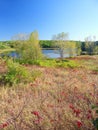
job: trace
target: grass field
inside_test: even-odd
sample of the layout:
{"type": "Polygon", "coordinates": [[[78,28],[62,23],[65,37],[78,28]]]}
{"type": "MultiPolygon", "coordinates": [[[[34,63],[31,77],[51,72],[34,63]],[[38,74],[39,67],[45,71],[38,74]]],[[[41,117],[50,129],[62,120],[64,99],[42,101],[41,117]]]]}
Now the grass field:
{"type": "MultiPolygon", "coordinates": [[[[74,58],[68,59],[66,60],[71,60],[71,61],[79,64],[79,66],[73,67],[68,66],[66,67],[59,66],[55,67],[51,67],[41,64],[41,66],[35,65],[23,65],[31,72],[32,70],[36,70],[42,73],[41,74],[41,75],[35,78],[35,80],[26,84],[22,83],[18,84],[15,84],[11,86],[1,84],[0,89],[0,129],[9,130],[97,130],[98,128],[98,56],[80,56],[74,58]]],[[[7,71],[6,67],[6,63],[4,61],[0,60],[0,71],[1,75],[7,71]]]]}

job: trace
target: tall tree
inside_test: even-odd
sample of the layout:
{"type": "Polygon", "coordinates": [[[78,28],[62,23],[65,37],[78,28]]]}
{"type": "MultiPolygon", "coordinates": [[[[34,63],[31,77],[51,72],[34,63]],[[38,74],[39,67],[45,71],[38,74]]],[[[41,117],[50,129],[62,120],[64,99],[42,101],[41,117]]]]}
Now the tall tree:
{"type": "Polygon", "coordinates": [[[59,52],[61,58],[64,58],[64,55],[66,51],[68,40],[68,33],[67,33],[61,32],[63,33],[60,33],[56,35],[54,35],[52,39],[54,40],[54,43],[57,48],[58,48],[58,52],[59,52]]]}
{"type": "Polygon", "coordinates": [[[52,39],[53,39],[55,46],[56,48],[57,46],[57,50],[60,55],[61,59],[65,58],[64,57],[64,54],[69,54],[69,56],[73,56],[76,51],[75,52],[76,44],[77,43],[70,42],[68,39],[68,33],[67,33],[61,32],[63,33],[60,33],[56,35],[54,35],[52,39]]]}
{"type": "Polygon", "coordinates": [[[42,56],[42,52],[39,44],[38,33],[39,32],[35,31],[31,33],[29,39],[28,40],[16,41],[17,43],[15,47],[17,52],[20,54],[20,58],[26,60],[36,60],[41,58],[42,56]]]}
{"type": "Polygon", "coordinates": [[[30,49],[27,51],[30,51],[30,55],[29,55],[32,59],[36,60],[41,58],[42,56],[42,52],[41,48],[39,44],[39,38],[38,33],[39,32],[35,31],[31,33],[30,36],[28,43],[29,47],[28,49],[30,49]]]}
{"type": "Polygon", "coordinates": [[[81,55],[82,49],[81,50],[82,43],[79,41],[77,41],[76,44],[76,53],[77,55],[81,55]]]}
{"type": "Polygon", "coordinates": [[[95,47],[95,37],[91,38],[93,37],[89,36],[85,38],[85,46],[87,53],[91,55],[92,54],[93,54],[95,47]]]}
{"type": "Polygon", "coordinates": [[[77,45],[75,41],[69,41],[67,44],[67,48],[69,56],[72,57],[73,57],[73,56],[78,54],[78,49],[77,45]]]}

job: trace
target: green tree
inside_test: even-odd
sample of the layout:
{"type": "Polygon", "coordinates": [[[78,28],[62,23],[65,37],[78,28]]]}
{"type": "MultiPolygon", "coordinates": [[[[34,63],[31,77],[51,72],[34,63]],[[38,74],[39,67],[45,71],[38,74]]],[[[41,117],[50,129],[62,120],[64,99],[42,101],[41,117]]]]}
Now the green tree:
{"type": "Polygon", "coordinates": [[[36,60],[42,58],[42,52],[41,48],[39,44],[39,40],[38,33],[39,32],[35,31],[31,33],[30,36],[28,43],[29,47],[28,48],[28,55],[31,59],[36,60]]]}
{"type": "Polygon", "coordinates": [[[81,48],[81,42],[79,41],[77,42],[76,43],[76,54],[79,55],[80,55],[82,51],[81,48]]]}
{"type": "Polygon", "coordinates": [[[91,55],[92,54],[93,54],[95,47],[95,37],[92,38],[91,36],[87,37],[85,39],[85,46],[87,53],[91,55]]]}
{"type": "Polygon", "coordinates": [[[76,47],[76,42],[74,41],[69,41],[67,44],[67,48],[69,56],[72,57],[77,54],[78,50],[77,45],[76,47]]]}
{"type": "Polygon", "coordinates": [[[76,43],[74,42],[70,42],[68,39],[68,33],[61,32],[63,33],[60,33],[56,35],[54,35],[52,39],[53,39],[55,47],[57,48],[57,52],[60,54],[60,58],[63,59],[64,58],[64,54],[69,54],[69,56],[73,56],[76,52],[75,48],[76,50],[76,43]]]}
{"type": "Polygon", "coordinates": [[[16,41],[15,48],[16,48],[16,52],[20,55],[20,59],[27,60],[27,61],[30,60],[37,60],[41,58],[42,56],[42,52],[39,44],[38,33],[39,32],[35,31],[31,33],[29,39],[27,40],[20,40],[16,41]]]}
{"type": "Polygon", "coordinates": [[[55,47],[59,48],[58,49],[58,53],[59,53],[61,58],[64,58],[64,55],[66,51],[68,40],[68,33],[67,33],[61,32],[63,33],[60,33],[56,35],[54,35],[52,39],[54,40],[55,47]]]}
{"type": "Polygon", "coordinates": [[[39,43],[40,44],[42,48],[53,48],[54,47],[53,44],[52,40],[40,40],[39,43]]]}
{"type": "Polygon", "coordinates": [[[96,45],[94,49],[94,53],[97,54],[98,54],[98,46],[96,45]]]}

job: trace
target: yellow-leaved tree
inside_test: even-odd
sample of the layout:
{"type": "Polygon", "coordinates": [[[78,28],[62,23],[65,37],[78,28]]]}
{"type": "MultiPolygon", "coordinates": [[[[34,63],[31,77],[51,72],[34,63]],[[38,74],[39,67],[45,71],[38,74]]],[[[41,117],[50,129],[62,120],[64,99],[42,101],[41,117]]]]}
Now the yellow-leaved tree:
{"type": "Polygon", "coordinates": [[[15,47],[16,51],[19,55],[19,58],[26,61],[37,60],[42,58],[42,52],[41,48],[39,44],[38,32],[36,31],[35,31],[31,33],[29,37],[30,38],[26,40],[16,41],[17,43],[15,47]]]}
{"type": "Polygon", "coordinates": [[[76,43],[74,42],[69,41],[68,38],[68,33],[61,32],[63,33],[60,33],[56,35],[54,35],[52,39],[54,43],[54,45],[57,49],[57,51],[60,55],[60,57],[62,60],[65,56],[65,54],[68,54],[69,56],[70,57],[75,55],[76,53],[76,43]]]}

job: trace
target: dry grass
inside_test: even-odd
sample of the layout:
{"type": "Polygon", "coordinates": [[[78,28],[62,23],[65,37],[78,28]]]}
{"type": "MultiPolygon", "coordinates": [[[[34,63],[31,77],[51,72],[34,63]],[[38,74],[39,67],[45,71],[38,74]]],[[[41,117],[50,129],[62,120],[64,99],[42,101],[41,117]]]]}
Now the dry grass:
{"type": "MultiPolygon", "coordinates": [[[[17,85],[10,88],[6,86],[1,86],[0,89],[0,127],[1,129],[10,130],[80,130],[78,129],[85,130],[96,130],[93,125],[92,120],[98,116],[95,112],[95,110],[91,109],[92,105],[97,105],[98,101],[97,102],[98,96],[98,74],[93,73],[92,69],[85,67],[85,63],[87,63],[87,58],[79,57],[75,59],[72,60],[77,60],[82,63],[82,67],[73,69],[55,68],[51,68],[35,66],[28,66],[26,67],[30,70],[39,70],[42,72],[42,76],[37,78],[33,83],[30,83],[26,85],[22,84],[17,85]]],[[[88,57],[88,61],[92,61],[95,66],[98,67],[97,62],[98,58],[97,56],[94,60],[94,57],[90,57],[90,60],[88,57]]]]}

